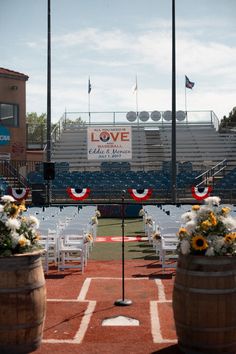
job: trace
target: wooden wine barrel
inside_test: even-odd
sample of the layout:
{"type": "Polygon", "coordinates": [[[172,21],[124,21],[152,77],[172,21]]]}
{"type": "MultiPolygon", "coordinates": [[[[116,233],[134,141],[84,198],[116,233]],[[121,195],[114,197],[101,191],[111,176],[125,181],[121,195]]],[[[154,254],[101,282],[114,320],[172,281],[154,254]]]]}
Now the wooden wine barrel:
{"type": "Polygon", "coordinates": [[[41,259],[41,252],[16,255],[9,257],[0,257],[0,353],[17,354],[24,354],[29,353],[35,350],[40,346],[45,316],[46,306],[46,293],[45,282],[41,259]]]}
{"type": "Polygon", "coordinates": [[[236,354],[236,257],[226,256],[209,257],[205,256],[195,256],[191,255],[185,256],[180,255],[177,267],[173,293],[173,307],[175,324],[179,346],[182,351],[189,354],[221,354],[225,353],[236,354]]]}

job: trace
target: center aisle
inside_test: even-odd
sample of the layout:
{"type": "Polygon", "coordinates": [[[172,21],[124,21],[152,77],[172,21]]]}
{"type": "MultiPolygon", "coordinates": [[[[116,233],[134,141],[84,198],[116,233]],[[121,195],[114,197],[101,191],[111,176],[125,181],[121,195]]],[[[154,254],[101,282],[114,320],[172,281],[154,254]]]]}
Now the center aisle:
{"type": "MultiPolygon", "coordinates": [[[[122,220],[113,218],[105,219],[107,218],[99,219],[97,237],[97,241],[93,250],[91,254],[91,259],[98,260],[117,260],[121,259],[121,255],[122,227],[122,220]]],[[[152,247],[148,242],[147,237],[145,237],[144,230],[143,220],[139,218],[124,219],[125,252],[125,259],[156,259],[155,251],[152,247]]]]}

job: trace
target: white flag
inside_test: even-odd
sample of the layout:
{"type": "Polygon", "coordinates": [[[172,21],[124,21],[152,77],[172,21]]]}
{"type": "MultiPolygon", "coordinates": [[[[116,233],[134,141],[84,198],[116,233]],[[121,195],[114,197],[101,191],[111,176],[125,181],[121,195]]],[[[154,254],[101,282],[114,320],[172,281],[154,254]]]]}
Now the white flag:
{"type": "Polygon", "coordinates": [[[133,94],[138,90],[137,77],[136,75],[136,79],[135,84],[132,89],[133,93],[133,94]]]}

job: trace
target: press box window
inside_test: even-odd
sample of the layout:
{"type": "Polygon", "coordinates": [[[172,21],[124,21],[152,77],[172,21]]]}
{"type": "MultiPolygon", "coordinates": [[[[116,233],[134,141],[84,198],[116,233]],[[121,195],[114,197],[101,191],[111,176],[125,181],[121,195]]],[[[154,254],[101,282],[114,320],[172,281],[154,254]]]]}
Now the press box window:
{"type": "Polygon", "coordinates": [[[5,125],[3,126],[18,127],[19,123],[19,106],[15,104],[10,104],[0,103],[0,124],[5,125]]]}

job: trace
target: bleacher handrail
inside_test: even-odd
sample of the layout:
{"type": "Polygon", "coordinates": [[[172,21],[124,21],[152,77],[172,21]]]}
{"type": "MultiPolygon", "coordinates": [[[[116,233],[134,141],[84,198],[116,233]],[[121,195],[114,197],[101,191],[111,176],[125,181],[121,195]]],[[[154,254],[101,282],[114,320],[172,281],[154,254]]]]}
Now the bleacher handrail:
{"type": "Polygon", "coordinates": [[[219,173],[223,171],[226,168],[227,164],[227,160],[225,159],[217,163],[217,164],[206,171],[195,177],[195,180],[197,180],[200,178],[202,178],[202,181],[195,186],[198,187],[204,184],[208,185],[208,183],[209,179],[215,176],[219,173]]]}

